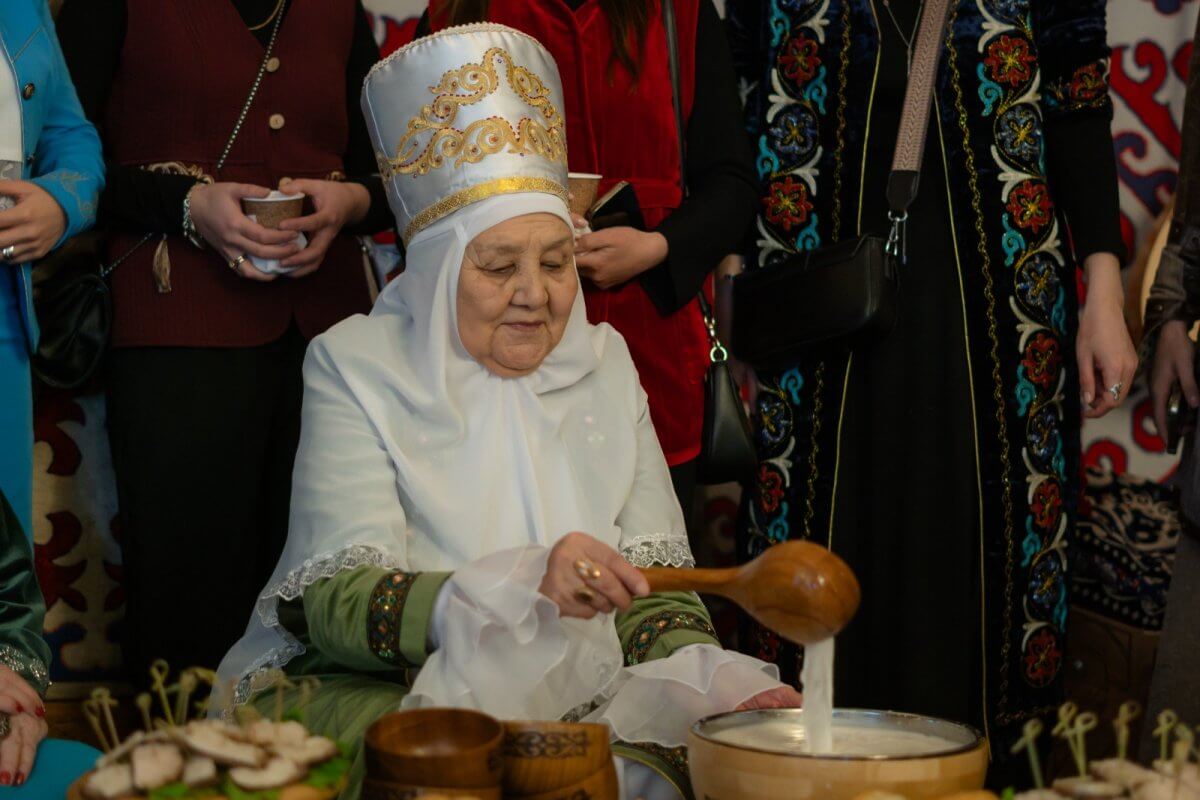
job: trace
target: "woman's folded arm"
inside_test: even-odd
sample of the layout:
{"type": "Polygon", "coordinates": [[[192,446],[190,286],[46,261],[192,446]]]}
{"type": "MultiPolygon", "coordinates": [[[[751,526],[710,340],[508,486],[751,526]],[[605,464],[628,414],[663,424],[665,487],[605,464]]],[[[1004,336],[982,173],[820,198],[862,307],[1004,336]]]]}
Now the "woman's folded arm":
{"type": "Polygon", "coordinates": [[[355,671],[374,672],[421,667],[431,651],[429,634],[436,598],[451,572],[408,572],[364,565],[312,583],[287,614],[281,611],[280,620],[296,638],[306,639],[311,647],[338,664],[355,671]]]}

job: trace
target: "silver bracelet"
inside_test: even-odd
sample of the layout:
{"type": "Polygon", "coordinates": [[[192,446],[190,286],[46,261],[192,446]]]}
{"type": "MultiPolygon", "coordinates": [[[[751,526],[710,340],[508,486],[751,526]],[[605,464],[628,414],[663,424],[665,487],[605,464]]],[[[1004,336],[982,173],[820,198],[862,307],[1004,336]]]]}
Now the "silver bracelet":
{"type": "Polygon", "coordinates": [[[204,239],[197,230],[191,215],[190,203],[193,192],[203,184],[200,181],[190,188],[185,197],[182,204],[182,232],[184,237],[194,246],[199,249],[203,249],[205,245],[204,239]]]}

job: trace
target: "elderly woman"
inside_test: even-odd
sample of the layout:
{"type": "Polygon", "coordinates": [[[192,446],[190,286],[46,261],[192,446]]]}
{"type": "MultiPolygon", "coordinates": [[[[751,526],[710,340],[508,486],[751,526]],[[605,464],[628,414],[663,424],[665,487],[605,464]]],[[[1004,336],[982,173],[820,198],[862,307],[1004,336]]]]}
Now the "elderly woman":
{"type": "MultiPolygon", "coordinates": [[[[502,26],[482,24],[456,28],[416,42],[379,64],[367,79],[363,101],[393,209],[407,245],[408,270],[388,286],[369,317],[353,317],[314,340],[305,362],[305,396],[288,543],[245,633],[221,665],[222,686],[234,686],[231,703],[249,702],[279,674],[321,676],[323,684],[307,713],[312,728],[355,744],[371,721],[397,708],[435,705],[475,708],[505,719],[583,718],[611,725],[628,796],[661,797],[687,792],[680,751],[687,727],[697,717],[746,705],[795,705],[800,697],[776,680],[773,666],[720,649],[703,605],[692,594],[651,595],[635,565],[692,563],[682,517],[628,349],[614,329],[586,321],[566,197],[566,154],[559,79],[549,54],[530,37],[502,26]]],[[[348,796],[357,797],[363,768],[360,757],[348,796]]]]}

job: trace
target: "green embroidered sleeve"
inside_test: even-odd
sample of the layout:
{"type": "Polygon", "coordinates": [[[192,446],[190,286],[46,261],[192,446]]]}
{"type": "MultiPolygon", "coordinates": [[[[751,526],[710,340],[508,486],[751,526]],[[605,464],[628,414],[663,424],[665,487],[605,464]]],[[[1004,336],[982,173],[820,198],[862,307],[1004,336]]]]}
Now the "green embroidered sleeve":
{"type": "Polygon", "coordinates": [[[316,582],[304,592],[303,611],[306,638],[323,656],[351,670],[366,672],[376,672],[399,668],[420,667],[430,654],[427,644],[433,608],[438,592],[451,574],[436,572],[407,573],[375,567],[360,567],[316,582]]]}
{"type": "Polygon", "coordinates": [[[685,646],[695,644],[707,644],[720,645],[707,610],[696,594],[683,592],[668,592],[637,599],[630,610],[618,614],[616,620],[617,630],[625,656],[625,664],[632,665],[665,657],[685,646]]]}

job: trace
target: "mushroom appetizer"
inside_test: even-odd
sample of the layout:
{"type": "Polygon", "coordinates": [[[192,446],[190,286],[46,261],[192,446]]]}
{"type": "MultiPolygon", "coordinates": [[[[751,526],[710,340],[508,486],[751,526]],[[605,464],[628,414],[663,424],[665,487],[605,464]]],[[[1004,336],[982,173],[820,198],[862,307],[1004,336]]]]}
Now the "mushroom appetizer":
{"type": "Polygon", "coordinates": [[[313,735],[301,721],[317,680],[308,678],[300,683],[300,705],[284,715],[283,682],[277,686],[274,719],[266,719],[250,707],[239,709],[238,723],[217,719],[188,720],[189,713],[206,714],[208,698],[193,703],[193,693],[205,683],[211,688],[216,674],[198,667],[183,671],[176,683],[168,685],[168,665],[160,661],[151,666],[151,691],[136,697],[144,728],[121,740],[112,711],[118,705],[106,688],[97,688],[83,705],[85,715],[105,752],[92,770],[72,786],[67,800],[332,800],[344,787],[351,764],[337,744],[326,737],[313,735]],[[162,716],[153,716],[156,705],[162,716]]]}
{"type": "Polygon", "coordinates": [[[263,718],[242,726],[211,719],[158,729],[150,733],[138,732],[98,761],[95,770],[84,777],[80,789],[85,800],[131,800],[135,798],[183,800],[213,800],[251,797],[255,800],[322,800],[333,797],[340,789],[350,765],[333,741],[310,734],[302,724],[294,721],[274,722],[263,718]]]}

